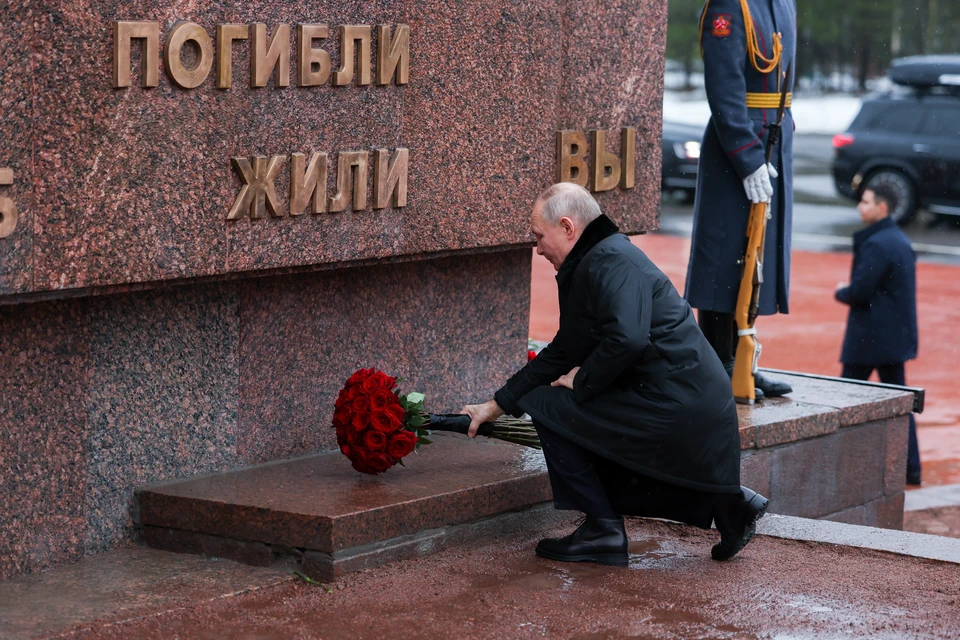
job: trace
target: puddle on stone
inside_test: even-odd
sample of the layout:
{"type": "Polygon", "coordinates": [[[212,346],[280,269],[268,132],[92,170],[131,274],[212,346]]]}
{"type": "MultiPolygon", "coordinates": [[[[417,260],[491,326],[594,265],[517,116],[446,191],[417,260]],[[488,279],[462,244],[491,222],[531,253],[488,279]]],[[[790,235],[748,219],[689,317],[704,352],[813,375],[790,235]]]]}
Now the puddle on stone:
{"type": "Polygon", "coordinates": [[[629,566],[632,568],[648,568],[652,566],[661,564],[660,561],[670,558],[678,557],[684,554],[665,549],[662,544],[665,540],[655,539],[649,540],[643,540],[631,541],[628,546],[629,558],[629,566]]]}
{"type": "Polygon", "coordinates": [[[511,575],[503,576],[486,575],[477,577],[472,583],[472,588],[478,590],[524,591],[565,589],[569,587],[571,582],[565,571],[552,569],[535,561],[529,561],[516,566],[517,572],[511,575]]]}

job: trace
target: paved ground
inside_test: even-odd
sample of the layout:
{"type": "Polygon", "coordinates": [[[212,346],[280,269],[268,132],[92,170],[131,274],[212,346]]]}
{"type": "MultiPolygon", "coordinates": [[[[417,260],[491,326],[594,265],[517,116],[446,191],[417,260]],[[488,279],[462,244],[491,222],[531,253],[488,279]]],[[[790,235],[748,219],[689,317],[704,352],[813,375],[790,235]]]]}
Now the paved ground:
{"type": "Polygon", "coordinates": [[[960,538],[960,484],[931,486],[909,492],[905,499],[904,530],[913,532],[960,538]]]}
{"type": "Polygon", "coordinates": [[[960,538],[960,506],[952,506],[950,507],[938,507],[918,511],[904,512],[904,530],[919,533],[960,538]]]}
{"type": "Polygon", "coordinates": [[[419,638],[656,638],[660,639],[727,638],[954,638],[960,623],[960,573],[955,565],[845,547],[760,537],[732,562],[718,564],[707,557],[717,534],[648,520],[630,523],[632,561],[628,569],[558,563],[536,558],[531,551],[539,532],[498,540],[470,549],[450,549],[415,563],[396,563],[380,570],[347,576],[329,593],[323,588],[301,583],[289,583],[111,625],[97,624],[76,631],[71,638],[419,638]]]}

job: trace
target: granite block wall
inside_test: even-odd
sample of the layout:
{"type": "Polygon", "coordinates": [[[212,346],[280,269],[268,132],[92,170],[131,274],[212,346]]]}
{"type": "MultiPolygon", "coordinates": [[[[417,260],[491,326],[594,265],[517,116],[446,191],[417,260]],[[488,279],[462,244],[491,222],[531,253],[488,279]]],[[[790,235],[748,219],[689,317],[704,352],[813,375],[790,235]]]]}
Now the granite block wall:
{"type": "Polygon", "coordinates": [[[900,416],[846,426],[819,436],[804,438],[742,453],[742,482],[771,498],[771,512],[804,517],[829,519],[847,523],[901,529],[903,521],[903,506],[906,472],[905,463],[908,416],[900,416]]]}
{"type": "MultiPolygon", "coordinates": [[[[326,265],[399,256],[409,257],[530,244],[527,221],[531,199],[554,180],[556,130],[600,128],[609,132],[608,151],[618,152],[620,127],[637,128],[636,188],[598,193],[598,199],[625,231],[638,232],[656,228],[659,205],[660,140],[666,1],[470,0],[466,2],[394,0],[325,0],[312,3],[208,0],[183,4],[165,0],[95,0],[80,2],[0,1],[0,48],[6,61],[0,73],[0,167],[14,168],[21,221],[13,237],[0,240],[0,304],[32,299],[29,294],[98,290],[122,285],[326,265]],[[227,221],[227,213],[242,184],[229,159],[326,151],[332,160],[327,195],[336,193],[336,158],[341,151],[409,148],[408,206],[373,210],[370,196],[365,210],[227,221]],[[271,32],[277,24],[291,25],[290,86],[249,86],[250,39],[233,43],[233,87],[216,89],[214,71],[193,90],[177,86],[159,61],[159,86],[141,87],[142,44],[131,47],[131,87],[112,87],[113,21],[159,22],[161,51],[174,25],[191,20],[214,36],[217,25],[265,23],[271,32]],[[338,26],[354,24],[411,26],[409,84],[297,87],[296,24],[327,23],[332,35],[316,44],[330,55],[332,70],[341,65],[338,26]]],[[[280,200],[286,202],[290,171],[285,167],[276,179],[280,200]]],[[[189,68],[197,59],[188,46],[182,58],[189,68]]],[[[375,62],[379,43],[374,36],[371,53],[375,62]]]]}
{"type": "Polygon", "coordinates": [[[466,402],[486,399],[504,379],[525,361],[530,253],[520,250],[297,275],[164,288],[150,291],[0,307],[0,469],[0,580],[95,553],[132,539],[133,488],[165,479],[184,477],[323,450],[335,444],[329,424],[333,401],[345,378],[360,366],[378,366],[404,378],[404,389],[425,391],[431,409],[453,412],[466,402]]]}

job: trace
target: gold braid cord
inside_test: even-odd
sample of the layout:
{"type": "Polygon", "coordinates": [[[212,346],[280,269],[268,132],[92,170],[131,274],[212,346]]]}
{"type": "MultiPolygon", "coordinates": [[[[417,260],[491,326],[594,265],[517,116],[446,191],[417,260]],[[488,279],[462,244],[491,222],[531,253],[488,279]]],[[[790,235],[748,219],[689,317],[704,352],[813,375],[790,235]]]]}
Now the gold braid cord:
{"type": "MultiPolygon", "coordinates": [[[[747,53],[752,66],[761,74],[768,74],[779,66],[782,58],[782,45],[780,33],[773,33],[773,54],[771,58],[767,58],[760,50],[756,29],[749,10],[748,0],[739,0],[743,17],[747,43],[747,53]]],[[[703,55],[702,44],[703,28],[709,6],[709,0],[707,0],[700,18],[699,31],[699,40],[701,44],[701,58],[703,55]]]]}

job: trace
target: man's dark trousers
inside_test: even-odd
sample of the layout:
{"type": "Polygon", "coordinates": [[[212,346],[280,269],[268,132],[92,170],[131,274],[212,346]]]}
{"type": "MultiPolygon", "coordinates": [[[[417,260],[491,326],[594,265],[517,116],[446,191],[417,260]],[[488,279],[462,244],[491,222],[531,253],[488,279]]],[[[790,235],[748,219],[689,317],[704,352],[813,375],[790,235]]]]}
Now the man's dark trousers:
{"type": "Polygon", "coordinates": [[[545,428],[535,424],[541,444],[544,457],[546,461],[555,504],[558,509],[581,511],[591,519],[616,518],[620,514],[614,513],[594,463],[594,454],[545,428]]]}
{"type": "MultiPolygon", "coordinates": [[[[880,366],[865,365],[843,364],[841,377],[867,381],[875,368],[878,372],[881,383],[905,385],[905,372],[904,363],[894,363],[880,366]]],[[[921,474],[921,467],[914,415],[910,413],[909,418],[909,428],[907,474],[907,478],[919,478],[921,474]]]]}
{"type": "Polygon", "coordinates": [[[662,518],[709,529],[713,520],[715,495],[659,481],[611,462],[541,425],[534,422],[540,440],[549,475],[556,509],[581,511],[591,519],[615,518],[624,515],[662,518]]]}

